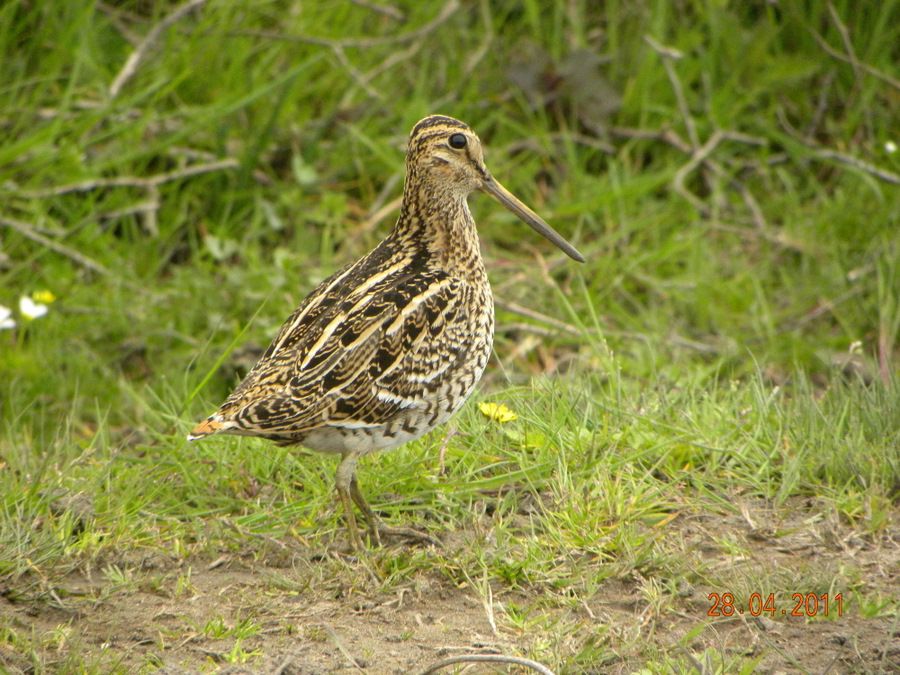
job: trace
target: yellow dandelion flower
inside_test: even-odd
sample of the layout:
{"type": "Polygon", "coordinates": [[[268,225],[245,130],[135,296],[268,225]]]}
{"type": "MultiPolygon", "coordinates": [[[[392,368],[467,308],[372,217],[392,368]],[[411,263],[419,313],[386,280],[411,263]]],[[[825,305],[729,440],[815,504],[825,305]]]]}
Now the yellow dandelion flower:
{"type": "Polygon", "coordinates": [[[31,297],[34,301],[38,303],[49,304],[53,303],[56,299],[56,297],[51,291],[46,289],[42,289],[34,292],[31,297]]]}
{"type": "Polygon", "coordinates": [[[518,415],[505,405],[492,402],[481,402],[479,405],[479,411],[489,419],[501,423],[505,423],[513,421],[517,419],[518,415]]]}

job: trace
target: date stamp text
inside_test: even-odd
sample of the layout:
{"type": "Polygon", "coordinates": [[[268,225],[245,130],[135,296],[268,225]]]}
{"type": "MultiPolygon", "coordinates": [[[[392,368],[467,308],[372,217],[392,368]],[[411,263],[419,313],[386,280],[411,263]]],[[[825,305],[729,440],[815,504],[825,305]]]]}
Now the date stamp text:
{"type": "Polygon", "coordinates": [[[765,616],[816,617],[842,617],[844,609],[844,598],[842,593],[833,594],[795,593],[791,594],[791,602],[786,606],[777,607],[775,593],[770,593],[766,596],[759,592],[750,593],[745,604],[738,602],[731,592],[720,593],[708,593],[710,605],[706,614],[711,617],[728,617],[745,614],[755,617],[765,616]]]}

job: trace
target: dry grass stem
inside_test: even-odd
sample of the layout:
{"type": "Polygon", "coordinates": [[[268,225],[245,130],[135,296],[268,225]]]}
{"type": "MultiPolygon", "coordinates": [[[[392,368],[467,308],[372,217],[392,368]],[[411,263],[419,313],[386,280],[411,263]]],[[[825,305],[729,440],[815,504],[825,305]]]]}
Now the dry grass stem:
{"type": "Polygon", "coordinates": [[[91,179],[54,187],[34,190],[20,190],[14,192],[23,198],[37,199],[64,195],[70,193],[91,191],[97,189],[101,189],[121,187],[132,187],[150,189],[177,180],[207,173],[238,168],[240,164],[236,159],[228,158],[204,164],[199,164],[145,178],[134,176],[121,176],[113,178],[103,178],[91,179]]]}
{"type": "Polygon", "coordinates": [[[110,270],[83,254],[71,248],[42,235],[27,223],[0,215],[0,224],[10,228],[38,244],[70,259],[79,265],[94,272],[104,275],[111,275],[110,270]]]}
{"type": "Polygon", "coordinates": [[[553,327],[558,330],[569,334],[579,336],[583,334],[582,330],[572,325],[560,320],[514,302],[508,301],[495,297],[495,306],[505,310],[543,323],[553,327]]]}
{"type": "Polygon", "coordinates": [[[169,27],[191,12],[202,7],[207,0],[189,0],[171,12],[153,27],[130,55],[121,69],[109,87],[109,96],[113,98],[117,97],[123,87],[136,73],[142,62],[161,34],[169,27]]]}
{"type": "Polygon", "coordinates": [[[461,6],[459,0],[448,0],[436,17],[417,29],[404,33],[392,36],[368,38],[354,38],[332,39],[318,37],[257,30],[243,30],[233,31],[232,34],[317,45],[326,47],[355,48],[363,49],[377,46],[390,45],[396,45],[417,40],[427,36],[441,26],[455,14],[461,6]]]}
{"type": "Polygon", "coordinates": [[[554,675],[554,672],[542,664],[527,658],[508,656],[497,654],[472,654],[450,657],[442,660],[430,666],[419,675],[431,675],[448,666],[463,663],[488,663],[505,664],[521,666],[529,668],[543,675],[554,675]]]}
{"type": "Polygon", "coordinates": [[[673,91],[676,97],[677,104],[687,131],[692,147],[696,149],[699,145],[699,139],[695,124],[688,105],[680,80],[674,67],[673,62],[683,58],[682,53],[672,48],[664,46],[657,42],[648,34],[643,37],[647,43],[661,58],[673,91]]]}
{"type": "Polygon", "coordinates": [[[322,623],[321,625],[323,629],[328,635],[331,640],[352,667],[359,672],[365,672],[362,666],[349,651],[334,629],[328,623],[322,623]]]}
{"type": "Polygon", "coordinates": [[[827,160],[833,160],[851,167],[888,183],[895,185],[900,185],[900,175],[845,153],[830,149],[817,148],[808,146],[813,151],[816,158],[827,160]]]}
{"type": "Polygon", "coordinates": [[[377,3],[370,0],[350,0],[356,5],[391,18],[397,21],[404,21],[406,18],[405,14],[398,7],[383,3],[377,3]]]}
{"type": "Polygon", "coordinates": [[[896,89],[900,90],[900,80],[866,63],[852,60],[851,58],[832,47],[825,38],[814,30],[810,30],[810,33],[822,49],[831,56],[837,59],[851,64],[855,69],[860,69],[864,71],[868,74],[896,89]]]}

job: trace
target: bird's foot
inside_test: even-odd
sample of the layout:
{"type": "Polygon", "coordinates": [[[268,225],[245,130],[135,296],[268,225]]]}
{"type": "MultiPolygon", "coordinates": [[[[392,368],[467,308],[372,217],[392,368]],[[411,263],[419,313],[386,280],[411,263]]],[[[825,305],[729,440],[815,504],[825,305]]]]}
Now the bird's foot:
{"type": "Polygon", "coordinates": [[[425,545],[441,546],[440,542],[436,539],[425,533],[413,528],[388,526],[379,521],[372,527],[370,527],[369,532],[372,539],[376,544],[380,545],[384,539],[397,538],[408,540],[425,545]]]}

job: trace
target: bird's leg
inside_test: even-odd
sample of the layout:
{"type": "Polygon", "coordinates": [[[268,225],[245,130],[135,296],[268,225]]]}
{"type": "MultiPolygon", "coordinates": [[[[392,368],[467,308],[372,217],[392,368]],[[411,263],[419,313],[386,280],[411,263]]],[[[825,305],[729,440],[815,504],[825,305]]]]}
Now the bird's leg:
{"type": "Polygon", "coordinates": [[[370,535],[377,545],[381,545],[380,536],[380,530],[383,526],[380,520],[364,498],[359,487],[355,474],[351,477],[350,490],[350,494],[354,503],[358,506],[363,513],[367,521],[370,535]]]}
{"type": "Polygon", "coordinates": [[[400,537],[430,544],[439,545],[439,542],[426,534],[411,528],[386,526],[370,507],[360,490],[354,474],[351,480],[350,489],[352,499],[365,515],[369,528],[370,536],[380,546],[382,535],[400,537]]]}
{"type": "Polygon", "coordinates": [[[364,550],[363,544],[358,532],[354,513],[351,498],[355,501],[355,494],[358,490],[352,491],[352,487],[355,483],[355,473],[358,455],[352,452],[344,452],[336,474],[335,484],[337,492],[343,507],[351,546],[359,552],[364,550]]]}

